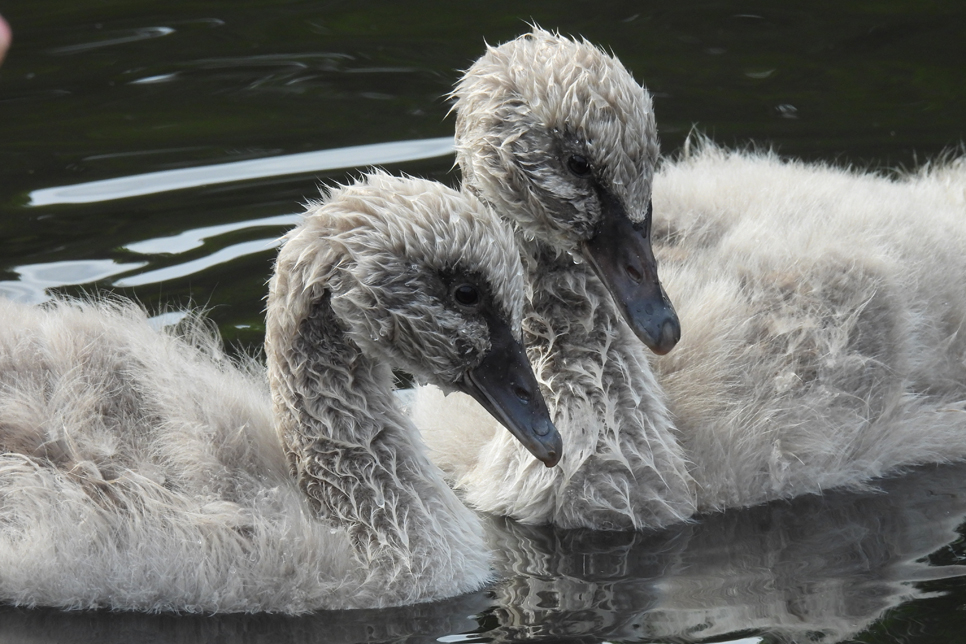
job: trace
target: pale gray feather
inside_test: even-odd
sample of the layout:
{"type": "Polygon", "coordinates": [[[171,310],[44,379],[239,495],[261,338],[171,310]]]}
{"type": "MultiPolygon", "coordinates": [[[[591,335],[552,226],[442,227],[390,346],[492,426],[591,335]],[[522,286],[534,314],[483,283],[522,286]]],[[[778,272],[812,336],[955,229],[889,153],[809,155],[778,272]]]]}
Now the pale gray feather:
{"type": "Polygon", "coordinates": [[[537,469],[469,403],[422,389],[413,410],[437,461],[473,507],[530,522],[602,528],[656,528],[699,511],[739,506],[841,486],[855,486],[912,464],[966,457],[966,293],[966,167],[960,158],[899,179],[782,160],[770,153],[726,152],[704,142],[683,158],[656,166],[657,136],[650,98],[617,59],[591,45],[538,30],[489,51],[469,69],[455,90],[459,162],[468,188],[516,226],[530,288],[524,323],[526,342],[566,448],[556,472],[537,469]],[[621,199],[629,217],[640,217],[653,193],[655,246],[663,283],[681,318],[682,340],[670,354],[656,359],[634,338],[596,276],[575,256],[598,216],[599,206],[566,171],[565,159],[574,149],[588,157],[599,183],[621,199]]]}
{"type": "Polygon", "coordinates": [[[157,333],[139,307],[122,300],[60,301],[39,307],[0,301],[0,600],[18,605],[185,612],[268,611],[298,613],[313,610],[387,606],[429,601],[478,589],[490,577],[489,560],[478,518],[462,505],[427,458],[417,432],[399,410],[391,389],[393,366],[411,370],[422,380],[448,387],[489,348],[485,330],[440,298],[439,269],[477,274],[506,320],[518,330],[523,286],[518,255],[511,234],[475,200],[435,183],[374,173],[356,184],[332,190],[285,239],[269,289],[266,350],[269,374],[253,363],[240,364],[222,355],[220,340],[199,318],[179,333],[157,333]]]}

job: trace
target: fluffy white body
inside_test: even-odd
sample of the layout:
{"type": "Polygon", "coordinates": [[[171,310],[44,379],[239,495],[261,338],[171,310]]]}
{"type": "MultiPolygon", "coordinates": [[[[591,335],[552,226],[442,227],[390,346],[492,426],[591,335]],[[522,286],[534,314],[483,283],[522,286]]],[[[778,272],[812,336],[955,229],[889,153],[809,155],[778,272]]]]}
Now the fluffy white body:
{"type": "Polygon", "coordinates": [[[488,557],[479,520],[450,491],[391,392],[391,365],[447,387],[488,348],[486,324],[449,303],[437,271],[473,273],[503,319],[519,332],[520,268],[511,235],[475,201],[434,183],[375,174],[310,206],[303,223],[286,237],[269,290],[266,349],[269,370],[223,357],[218,336],[196,320],[186,334],[158,333],[136,305],[119,301],[61,301],[37,308],[0,300],[0,600],[18,605],[185,612],[304,611],[397,605],[435,600],[477,589],[490,577],[488,557]]]}
{"type": "Polygon", "coordinates": [[[699,510],[711,510],[866,482],[907,465],[966,458],[966,165],[964,159],[896,180],[870,174],[782,160],[772,153],[728,152],[706,144],[693,156],[664,166],[655,181],[655,250],[661,260],[663,280],[680,313],[684,332],[679,346],[654,364],[692,468],[699,510]]]}
{"type": "Polygon", "coordinates": [[[527,345],[566,447],[558,469],[546,472],[527,464],[520,449],[502,436],[469,399],[424,388],[417,392],[413,413],[438,463],[471,506],[528,522],[600,528],[656,528],[691,514],[860,483],[907,465],[966,457],[966,338],[959,332],[966,317],[966,169],[961,161],[901,180],[779,160],[773,154],[721,151],[707,144],[688,158],[657,167],[657,137],[649,97],[617,60],[591,46],[538,30],[488,52],[467,73],[456,90],[458,156],[467,188],[516,225],[530,287],[524,325],[527,345]],[[647,214],[653,192],[653,241],[665,287],[680,315],[683,339],[670,354],[657,359],[637,342],[598,276],[581,260],[608,193],[647,234],[647,214]],[[567,171],[574,150],[585,158],[591,178],[567,171]]]}

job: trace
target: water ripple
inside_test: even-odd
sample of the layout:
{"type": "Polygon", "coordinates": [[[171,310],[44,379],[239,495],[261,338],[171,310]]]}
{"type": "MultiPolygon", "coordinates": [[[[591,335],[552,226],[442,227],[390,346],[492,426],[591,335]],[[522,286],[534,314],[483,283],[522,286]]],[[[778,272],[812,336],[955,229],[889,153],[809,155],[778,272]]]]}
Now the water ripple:
{"type": "Polygon", "coordinates": [[[275,239],[261,239],[232,245],[205,256],[197,259],[115,280],[113,284],[119,287],[132,287],[172,280],[199,273],[214,266],[232,261],[243,256],[260,253],[277,247],[281,241],[275,239]]]}
{"type": "Polygon", "coordinates": [[[139,254],[172,254],[183,253],[201,247],[205,240],[232,232],[266,226],[293,226],[301,220],[301,214],[286,214],[258,219],[242,221],[193,229],[174,235],[149,239],[128,244],[123,248],[139,254]]]}
{"type": "Polygon", "coordinates": [[[89,284],[145,267],[147,262],[131,263],[118,263],[109,259],[97,259],[50,262],[18,266],[11,269],[19,275],[19,281],[0,281],[0,296],[22,302],[37,303],[48,300],[47,289],[61,286],[89,284]]]}
{"type": "Polygon", "coordinates": [[[173,81],[178,77],[179,73],[176,72],[172,73],[162,74],[140,78],[130,82],[131,85],[154,84],[173,81]]]}
{"type": "Polygon", "coordinates": [[[174,28],[160,26],[156,27],[148,27],[121,32],[130,34],[99,41],[84,43],[57,48],[48,51],[52,54],[72,54],[107,47],[166,36],[175,33],[174,28]]]}
{"type": "Polygon", "coordinates": [[[301,214],[286,214],[192,229],[177,234],[128,243],[122,247],[132,253],[146,256],[146,261],[121,262],[110,259],[98,259],[46,262],[17,266],[10,269],[18,274],[18,280],[0,281],[0,296],[22,302],[39,303],[49,299],[48,289],[109,281],[113,286],[122,287],[141,286],[191,276],[221,264],[276,248],[279,243],[277,230],[292,227],[301,220],[301,214]],[[198,258],[190,259],[171,265],[155,266],[171,259],[158,261],[153,258],[182,255],[200,247],[217,237],[266,227],[274,229],[270,238],[264,237],[227,246],[198,258]]]}
{"type": "Polygon", "coordinates": [[[344,168],[362,167],[427,159],[452,154],[454,150],[453,137],[434,138],[363,145],[196,167],[161,171],[71,185],[40,189],[29,193],[29,206],[37,207],[59,204],[100,202],[218,184],[296,174],[327,171],[344,168]]]}

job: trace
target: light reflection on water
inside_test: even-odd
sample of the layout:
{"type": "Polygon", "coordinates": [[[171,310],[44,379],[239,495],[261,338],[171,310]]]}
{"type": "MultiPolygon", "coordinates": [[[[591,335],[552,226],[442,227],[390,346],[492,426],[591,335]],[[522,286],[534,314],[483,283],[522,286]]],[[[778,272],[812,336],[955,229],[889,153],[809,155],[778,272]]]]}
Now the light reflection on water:
{"type": "Polygon", "coordinates": [[[135,263],[117,263],[111,260],[70,260],[12,267],[19,277],[17,281],[0,281],[0,296],[17,301],[29,303],[39,303],[50,299],[46,289],[72,285],[85,285],[109,279],[117,275],[132,271],[145,266],[147,262],[135,263]]]}
{"type": "MultiPolygon", "coordinates": [[[[345,168],[361,168],[447,156],[453,153],[453,137],[441,137],[433,139],[388,142],[195,167],[162,171],[31,191],[29,206],[38,207],[55,205],[103,202],[226,183],[247,181],[345,168]]],[[[50,262],[10,267],[20,277],[15,281],[0,281],[0,295],[15,300],[34,303],[47,300],[47,289],[106,281],[117,287],[137,287],[186,277],[245,256],[260,253],[278,247],[278,238],[249,241],[225,247],[199,258],[145,272],[133,273],[148,263],[122,263],[106,259],[50,262]]],[[[203,245],[205,240],[222,235],[262,227],[293,226],[299,221],[299,215],[292,214],[197,228],[168,236],[129,243],[123,248],[134,253],[149,255],[184,253],[203,245]]]]}
{"type": "Polygon", "coordinates": [[[114,37],[95,41],[60,47],[49,50],[50,54],[75,54],[92,50],[131,43],[171,35],[176,31],[169,27],[159,26],[157,27],[148,27],[122,32],[114,37]]]}
{"type": "Polygon", "coordinates": [[[72,204],[101,202],[211,185],[338,169],[363,167],[420,160],[449,155],[454,151],[452,136],[432,139],[391,142],[348,147],[196,167],[176,169],[36,190],[29,194],[29,205],[35,207],[59,204],[72,204]]]}
{"type": "Polygon", "coordinates": [[[281,241],[277,239],[270,240],[258,240],[240,243],[224,248],[200,258],[171,266],[114,280],[113,285],[120,287],[131,287],[162,282],[186,277],[245,256],[260,253],[277,247],[281,241]]]}
{"type": "MultiPolygon", "coordinates": [[[[148,173],[32,191],[28,205],[34,207],[103,202],[200,187],[346,168],[361,168],[447,156],[453,153],[453,137],[440,137],[433,139],[388,142],[148,173]]],[[[131,263],[102,259],[51,262],[14,266],[9,269],[19,275],[17,281],[0,281],[0,296],[25,302],[37,303],[48,299],[48,289],[105,282],[119,288],[136,287],[184,278],[237,259],[271,250],[279,246],[277,237],[243,242],[219,249],[200,257],[146,271],[141,271],[149,262],[131,263]]],[[[294,226],[301,215],[287,214],[193,229],[162,237],[128,243],[122,247],[133,253],[145,255],[168,255],[184,253],[203,246],[205,241],[220,236],[263,227],[294,226]]]]}
{"type": "Polygon", "coordinates": [[[142,254],[170,254],[183,253],[203,246],[205,240],[232,232],[263,227],[293,226],[299,222],[301,214],[289,214],[212,226],[198,228],[182,232],[174,235],[129,243],[123,247],[132,252],[142,254]]]}
{"type": "MultiPolygon", "coordinates": [[[[250,255],[266,252],[278,247],[280,241],[277,235],[231,245],[198,257],[146,271],[142,270],[157,263],[153,258],[143,262],[118,262],[111,260],[77,260],[31,264],[12,267],[12,271],[18,274],[18,280],[0,281],[0,296],[22,302],[39,303],[49,299],[48,290],[65,286],[86,285],[101,282],[118,287],[142,286],[195,275],[216,266],[250,255]]],[[[291,227],[299,222],[301,214],[289,214],[194,229],[174,235],[129,243],[123,248],[133,253],[148,256],[167,256],[184,254],[204,246],[206,242],[226,235],[269,227],[277,229],[291,227]]]]}

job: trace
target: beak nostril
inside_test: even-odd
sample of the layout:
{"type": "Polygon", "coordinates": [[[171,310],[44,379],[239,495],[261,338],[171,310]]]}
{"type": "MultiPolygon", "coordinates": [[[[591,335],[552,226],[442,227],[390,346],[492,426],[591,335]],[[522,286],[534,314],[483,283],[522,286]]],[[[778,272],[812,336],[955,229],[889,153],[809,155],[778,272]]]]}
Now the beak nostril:
{"type": "Polygon", "coordinates": [[[554,428],[552,424],[546,419],[539,419],[534,422],[533,427],[533,431],[539,436],[547,436],[554,428]]]}
{"type": "Polygon", "coordinates": [[[628,263],[625,267],[625,271],[632,281],[636,283],[640,283],[643,279],[643,275],[641,271],[635,266],[628,263]]]}
{"type": "Polygon", "coordinates": [[[525,404],[529,404],[531,397],[531,393],[522,387],[516,386],[513,391],[515,395],[525,404]]]}

